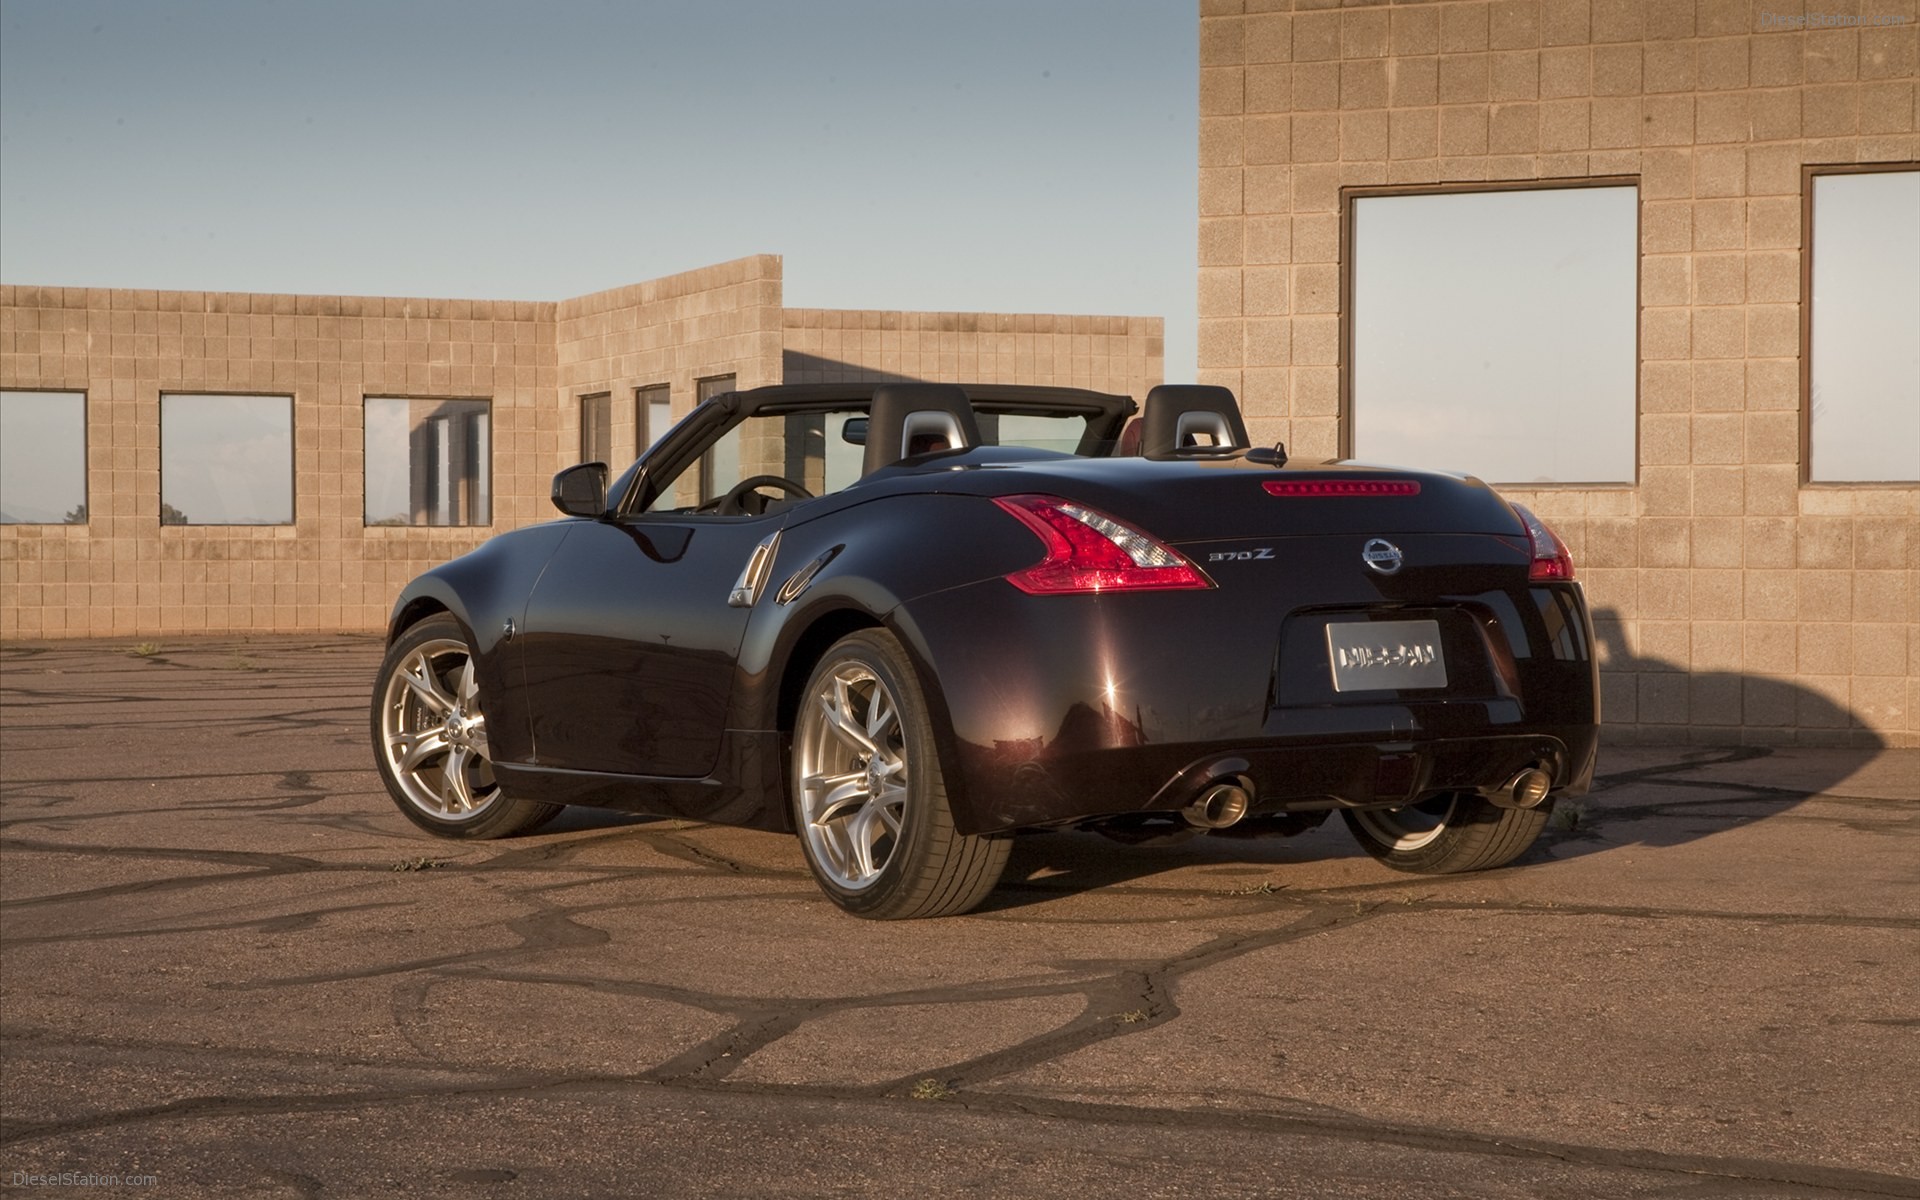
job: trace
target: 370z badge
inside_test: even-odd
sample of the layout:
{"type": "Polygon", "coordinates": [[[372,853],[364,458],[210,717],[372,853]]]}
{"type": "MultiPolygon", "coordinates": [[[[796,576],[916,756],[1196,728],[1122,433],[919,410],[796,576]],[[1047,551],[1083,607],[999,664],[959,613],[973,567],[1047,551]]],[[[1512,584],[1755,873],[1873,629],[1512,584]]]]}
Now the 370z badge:
{"type": "Polygon", "coordinates": [[[1261,560],[1270,560],[1275,557],[1270,547],[1263,547],[1251,550],[1210,552],[1207,557],[1207,562],[1261,560]]]}

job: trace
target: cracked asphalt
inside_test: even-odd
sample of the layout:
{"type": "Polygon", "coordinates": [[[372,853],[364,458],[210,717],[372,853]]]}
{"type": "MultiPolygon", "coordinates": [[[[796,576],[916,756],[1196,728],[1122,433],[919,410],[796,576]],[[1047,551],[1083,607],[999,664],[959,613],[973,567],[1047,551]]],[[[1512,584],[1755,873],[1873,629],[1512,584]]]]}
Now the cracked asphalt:
{"type": "Polygon", "coordinates": [[[393,809],[372,768],[364,709],[379,650],[374,638],[318,637],[18,645],[0,654],[0,1187],[32,1192],[36,1175],[156,1176],[139,1194],[210,1196],[908,1195],[938,1191],[1020,1196],[1701,1197],[1920,1196],[1920,751],[1649,747],[1608,750],[1598,786],[1516,867],[1470,877],[1401,877],[1361,856],[1338,821],[1294,840],[1201,839],[1170,848],[1128,848],[1080,833],[1021,837],[1004,885],[975,916],[883,925],[843,917],[817,894],[790,837],[573,810],[535,837],[474,845],[430,840],[393,809]]]}

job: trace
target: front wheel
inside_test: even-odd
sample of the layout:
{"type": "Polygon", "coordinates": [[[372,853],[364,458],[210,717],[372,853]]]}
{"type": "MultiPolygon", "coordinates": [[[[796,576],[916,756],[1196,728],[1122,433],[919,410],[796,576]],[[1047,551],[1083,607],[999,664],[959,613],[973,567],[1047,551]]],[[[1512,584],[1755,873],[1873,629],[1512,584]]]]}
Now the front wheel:
{"type": "Polygon", "coordinates": [[[1494,868],[1511,862],[1531,847],[1547,824],[1551,803],[1532,809],[1503,809],[1472,793],[1454,793],[1400,808],[1343,810],[1342,815],[1363,850],[1386,865],[1402,871],[1426,874],[1453,873],[1494,868]]]}
{"type": "Polygon", "coordinates": [[[460,623],[442,612],[410,626],[390,647],[376,680],[371,716],[371,731],[381,776],[397,806],[414,823],[443,838],[490,839],[529,831],[555,816],[562,807],[506,796],[495,778],[473,657],[460,623]]]}
{"type": "Polygon", "coordinates": [[[790,769],[796,824],[806,861],[823,890],[845,911],[871,919],[901,919],[956,915],[974,909],[996,885],[1010,854],[1010,840],[962,835],[955,830],[926,701],[903,647],[889,632],[871,628],[854,633],[832,646],[809,677],[796,719],[790,769]]]}

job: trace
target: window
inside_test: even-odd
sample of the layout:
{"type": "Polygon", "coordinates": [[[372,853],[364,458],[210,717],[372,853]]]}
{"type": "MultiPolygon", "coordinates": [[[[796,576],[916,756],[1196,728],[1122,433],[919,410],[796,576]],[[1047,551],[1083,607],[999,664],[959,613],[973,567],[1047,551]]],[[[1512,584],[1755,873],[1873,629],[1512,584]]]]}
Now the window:
{"type": "Polygon", "coordinates": [[[448,400],[369,396],[365,402],[365,523],[371,526],[470,526],[490,524],[490,403],[485,400],[448,400]]]}
{"type": "Polygon", "coordinates": [[[1854,171],[1812,171],[1807,202],[1810,207],[1805,409],[1809,480],[1828,482],[1920,482],[1920,166],[1854,171]]]}
{"type": "MultiPolygon", "coordinates": [[[[843,410],[758,415],[746,418],[722,435],[699,463],[699,469],[687,468],[648,505],[651,511],[686,509],[717,499],[745,478],[762,474],[793,480],[815,497],[837,491],[860,478],[864,448],[844,441],[844,427],[849,419],[865,419],[865,404],[850,404],[843,410]]],[[[769,494],[792,500],[789,494],[769,488],[769,494]]]]}
{"type": "Polygon", "coordinates": [[[0,524],[85,524],[88,520],[86,466],[86,400],[83,392],[43,392],[0,390],[0,524]]]}
{"type": "MultiPolygon", "coordinates": [[[[704,502],[722,495],[743,477],[740,471],[742,428],[736,427],[721,438],[706,455],[703,461],[700,484],[700,500],[704,502]]],[[[698,380],[696,387],[696,404],[704,404],[713,398],[734,390],[735,376],[726,375],[698,380]]]]}
{"type": "Polygon", "coordinates": [[[1636,478],[1638,203],[1636,185],[1352,195],[1348,208],[1347,411],[1356,458],[1468,472],[1497,483],[1628,483],[1636,478]]]}
{"type": "Polygon", "coordinates": [[[1075,454],[1088,430],[1086,417],[1072,414],[1046,415],[1021,413],[995,415],[979,414],[983,439],[990,444],[1005,446],[1020,446],[1069,454],[1075,454]]]}
{"type": "Polygon", "coordinates": [[[857,481],[864,471],[864,437],[859,445],[848,441],[845,427],[849,420],[864,419],[866,415],[864,411],[858,413],[833,413],[825,416],[822,440],[821,465],[822,487],[817,494],[824,494],[839,490],[857,481]]]}
{"type": "MultiPolygon", "coordinates": [[[[745,478],[766,474],[795,482],[815,497],[832,494],[859,481],[864,471],[868,403],[863,398],[809,405],[806,411],[761,413],[742,419],[718,439],[696,468],[689,466],[654,494],[647,506],[649,511],[691,510],[720,497],[745,478]],[[856,421],[855,441],[848,441],[848,426],[856,421]]],[[[1084,410],[1004,412],[990,402],[975,411],[985,445],[1023,446],[1071,455],[1086,441],[1090,454],[1104,454],[1112,445],[1088,439],[1092,416],[1084,410]]],[[[780,503],[790,503],[796,497],[771,486],[765,490],[780,503]]]]}
{"type": "Polygon", "coordinates": [[[580,418],[581,462],[612,463],[612,406],[610,392],[580,397],[580,418]]]}
{"type": "Polygon", "coordinates": [[[669,385],[661,384],[636,388],[636,443],[642,453],[649,449],[671,428],[673,423],[669,385]]]}
{"type": "Polygon", "coordinates": [[[294,517],[292,397],[280,395],[162,394],[160,413],[160,523],[164,525],[292,525],[294,517]]]}

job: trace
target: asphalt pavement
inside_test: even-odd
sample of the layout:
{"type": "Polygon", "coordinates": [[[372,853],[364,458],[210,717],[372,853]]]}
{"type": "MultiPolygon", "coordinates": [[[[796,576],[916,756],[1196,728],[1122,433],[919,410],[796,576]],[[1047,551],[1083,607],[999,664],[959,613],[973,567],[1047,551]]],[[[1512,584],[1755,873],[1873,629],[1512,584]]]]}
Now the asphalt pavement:
{"type": "Polygon", "coordinates": [[[818,895],[790,836],[573,810],[536,836],[477,845],[432,840],[395,811],[373,769],[364,713],[380,647],[369,637],[12,643],[0,650],[0,1188],[166,1196],[609,1196],[1920,1197],[1920,751],[1632,746],[1605,751],[1595,794],[1562,808],[1544,840],[1515,867],[1467,877],[1399,876],[1360,854],[1338,821],[1289,840],[1203,838],[1170,848],[1125,847],[1085,833],[1021,836],[1004,884],[976,915],[887,925],[845,917],[818,895]]]}

